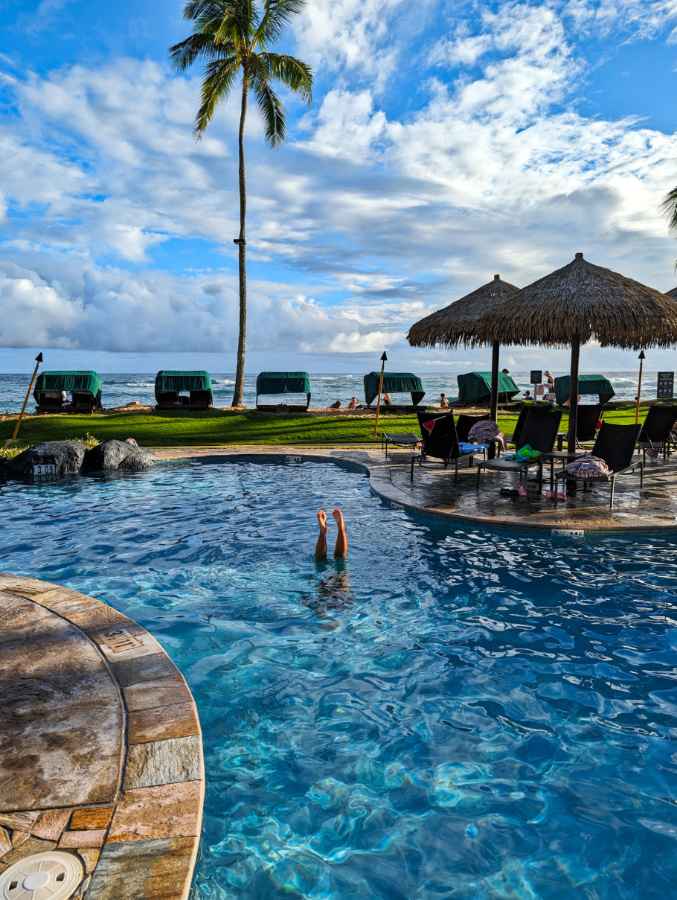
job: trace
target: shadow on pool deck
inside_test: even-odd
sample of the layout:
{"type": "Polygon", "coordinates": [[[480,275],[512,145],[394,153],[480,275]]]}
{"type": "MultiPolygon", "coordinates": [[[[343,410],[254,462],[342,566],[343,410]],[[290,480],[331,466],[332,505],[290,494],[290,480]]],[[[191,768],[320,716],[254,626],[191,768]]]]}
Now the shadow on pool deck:
{"type": "Polygon", "coordinates": [[[374,488],[387,498],[419,510],[497,526],[529,529],[612,530],[677,529],[677,461],[648,460],[641,489],[639,473],[620,476],[616,484],[614,508],[610,510],[610,485],[602,483],[590,486],[586,493],[580,485],[577,492],[556,504],[545,496],[549,486],[549,472],[544,472],[543,487],[538,486],[535,466],[531,470],[525,483],[527,498],[500,495],[501,488],[516,488],[519,483],[518,474],[506,475],[488,470],[482,472],[479,491],[476,487],[476,467],[463,466],[459,471],[458,484],[454,484],[453,468],[444,469],[441,463],[430,462],[421,467],[415,466],[413,484],[410,480],[410,464],[406,454],[400,453],[394,456],[391,464],[372,469],[371,475],[374,488]]]}

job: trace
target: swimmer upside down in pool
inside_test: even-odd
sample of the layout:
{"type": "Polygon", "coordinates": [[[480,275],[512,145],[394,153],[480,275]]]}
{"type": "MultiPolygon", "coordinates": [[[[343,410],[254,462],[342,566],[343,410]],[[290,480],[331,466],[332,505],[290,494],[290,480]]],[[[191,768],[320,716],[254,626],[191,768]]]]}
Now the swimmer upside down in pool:
{"type": "MultiPolygon", "coordinates": [[[[339,529],[335,546],[334,554],[334,558],[345,558],[347,555],[347,539],[343,517],[340,509],[335,509],[332,514],[337,523],[339,529]]],[[[315,551],[315,556],[316,560],[321,560],[326,559],[327,553],[327,541],[326,539],[328,531],[326,513],[321,509],[317,514],[320,531],[315,551]]]]}

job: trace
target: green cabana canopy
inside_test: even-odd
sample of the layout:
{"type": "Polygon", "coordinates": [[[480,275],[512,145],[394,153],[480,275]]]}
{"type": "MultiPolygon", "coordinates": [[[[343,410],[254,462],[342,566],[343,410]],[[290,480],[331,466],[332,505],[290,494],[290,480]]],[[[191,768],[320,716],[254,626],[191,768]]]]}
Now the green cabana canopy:
{"type": "MultiPolygon", "coordinates": [[[[583,395],[598,395],[600,404],[607,404],[615,394],[615,391],[609,380],[605,376],[598,374],[591,374],[589,375],[579,375],[578,380],[578,394],[583,395]]],[[[569,399],[570,393],[571,376],[568,375],[555,378],[555,396],[557,405],[563,405],[565,401],[569,399]]]]}
{"type": "MultiPolygon", "coordinates": [[[[457,375],[459,395],[458,399],[461,404],[472,405],[489,401],[491,396],[491,372],[474,372],[457,375]]],[[[506,402],[512,400],[520,391],[510,375],[498,374],[498,393],[500,402],[506,402]]]]}
{"type": "Polygon", "coordinates": [[[49,392],[90,392],[95,399],[96,406],[101,407],[102,387],[102,381],[99,375],[93,371],[44,371],[38,375],[34,391],[34,399],[39,403],[38,393],[49,392]]]}
{"type": "MultiPolygon", "coordinates": [[[[413,405],[418,405],[425,394],[423,386],[420,378],[410,373],[384,373],[383,392],[392,393],[399,393],[406,392],[410,393],[413,405]]],[[[380,372],[372,372],[364,376],[365,404],[370,405],[379,394],[380,372]]]]}
{"type": "Polygon", "coordinates": [[[205,371],[178,371],[162,370],[157,373],[155,381],[155,399],[160,402],[160,393],[176,393],[198,391],[212,391],[212,385],[209,373],[205,371]]]}
{"type": "Polygon", "coordinates": [[[257,378],[257,401],[260,394],[293,394],[306,393],[308,406],[311,396],[310,380],[308,373],[304,372],[261,372],[257,378]]]}

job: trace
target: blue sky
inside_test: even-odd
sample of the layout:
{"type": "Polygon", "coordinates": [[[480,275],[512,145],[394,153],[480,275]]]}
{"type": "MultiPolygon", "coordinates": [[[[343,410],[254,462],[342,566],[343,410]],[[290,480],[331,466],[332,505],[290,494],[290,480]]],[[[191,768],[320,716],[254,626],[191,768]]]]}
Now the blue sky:
{"type": "MultiPolygon", "coordinates": [[[[266,149],[253,108],[247,131],[249,290],[249,371],[277,365],[320,371],[364,371],[386,349],[396,368],[461,371],[486,365],[487,352],[410,349],[403,338],[412,322],[489,281],[496,272],[520,287],[565,264],[581,249],[590,260],[665,291],[677,284],[674,263],[677,249],[657,211],[662,195],[677,183],[677,0],[552,0],[548,2],[484,2],[480,0],[312,0],[283,45],[315,66],[315,99],[310,109],[288,97],[289,142],[274,154],[266,149]]],[[[237,334],[236,260],[232,238],[237,235],[236,101],[223,107],[200,145],[191,136],[201,73],[175,74],[167,62],[167,47],[189,33],[178,1],[124,0],[107,5],[76,0],[3,0],[0,79],[0,371],[26,371],[39,348],[50,365],[86,365],[109,371],[145,371],[166,363],[233,371],[237,334]]],[[[635,368],[635,355],[588,346],[582,360],[587,368],[635,368]]],[[[514,348],[503,357],[512,367],[527,369],[543,358],[537,348],[514,348]]],[[[676,368],[673,352],[650,352],[651,368],[676,368]]],[[[567,352],[548,352],[549,365],[566,369],[567,352]]]]}

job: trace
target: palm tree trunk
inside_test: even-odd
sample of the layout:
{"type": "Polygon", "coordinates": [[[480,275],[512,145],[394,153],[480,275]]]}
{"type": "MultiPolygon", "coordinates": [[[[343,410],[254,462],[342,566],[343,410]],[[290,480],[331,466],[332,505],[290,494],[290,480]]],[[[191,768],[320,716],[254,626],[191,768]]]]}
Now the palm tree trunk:
{"type": "Polygon", "coordinates": [[[238,241],[239,255],[239,332],[234,393],[232,403],[233,407],[242,406],[245,368],[246,328],[246,242],[245,238],[246,204],[245,160],[244,151],[244,134],[248,97],[249,82],[245,74],[243,78],[241,110],[239,133],[239,188],[240,210],[240,228],[238,241]]]}

